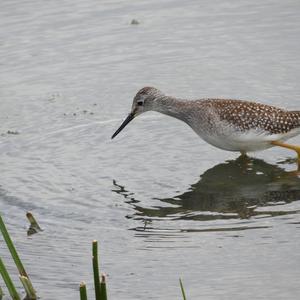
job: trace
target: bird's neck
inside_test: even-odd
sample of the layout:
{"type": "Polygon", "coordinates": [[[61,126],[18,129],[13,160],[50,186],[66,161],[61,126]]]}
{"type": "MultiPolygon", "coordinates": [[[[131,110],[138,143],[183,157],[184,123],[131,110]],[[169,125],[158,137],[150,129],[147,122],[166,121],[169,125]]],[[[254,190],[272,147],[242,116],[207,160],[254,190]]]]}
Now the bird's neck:
{"type": "Polygon", "coordinates": [[[186,101],[178,98],[162,95],[155,100],[155,104],[153,108],[153,110],[179,119],[185,122],[187,122],[188,113],[190,109],[189,104],[190,101],[186,101]]]}

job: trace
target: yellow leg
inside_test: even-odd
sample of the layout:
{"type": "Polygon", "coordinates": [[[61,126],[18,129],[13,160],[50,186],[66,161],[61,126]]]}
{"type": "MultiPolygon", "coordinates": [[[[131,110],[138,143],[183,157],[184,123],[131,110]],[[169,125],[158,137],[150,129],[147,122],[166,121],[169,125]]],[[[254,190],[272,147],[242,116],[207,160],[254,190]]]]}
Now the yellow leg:
{"type": "Polygon", "coordinates": [[[298,146],[282,143],[284,142],[274,141],[270,143],[276,146],[282,147],[292,150],[296,151],[298,156],[298,165],[300,169],[300,146],[298,146]]]}

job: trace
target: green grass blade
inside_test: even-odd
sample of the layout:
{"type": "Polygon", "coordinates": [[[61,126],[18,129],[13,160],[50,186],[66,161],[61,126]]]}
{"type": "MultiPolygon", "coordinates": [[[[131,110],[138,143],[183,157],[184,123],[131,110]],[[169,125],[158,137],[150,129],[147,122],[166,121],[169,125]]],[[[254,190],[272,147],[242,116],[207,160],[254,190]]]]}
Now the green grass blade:
{"type": "Polygon", "coordinates": [[[37,298],[36,293],[30,281],[27,277],[23,276],[19,276],[20,279],[26,292],[26,300],[36,300],[37,298]]]}
{"type": "Polygon", "coordinates": [[[101,276],[100,289],[100,299],[103,300],[107,300],[106,282],[106,276],[102,274],[101,276]]]}
{"type": "Polygon", "coordinates": [[[183,280],[179,279],[181,291],[182,292],[183,300],[187,300],[186,299],[185,291],[183,286],[182,281],[183,280]]]}
{"type": "Polygon", "coordinates": [[[4,294],[2,289],[0,285],[0,300],[3,298],[4,294]]]}
{"type": "MultiPolygon", "coordinates": [[[[32,291],[34,291],[33,287],[28,275],[27,274],[19,256],[12,241],[4,223],[1,214],[0,217],[0,230],[6,243],[8,248],[15,263],[19,271],[19,275],[27,278],[28,286],[32,288],[32,291]]],[[[37,298],[32,298],[35,299],[37,298]]]]}
{"type": "Polygon", "coordinates": [[[98,243],[95,239],[92,244],[93,265],[94,282],[95,292],[95,296],[96,300],[101,300],[100,289],[100,280],[99,275],[98,256],[98,243]]]}
{"type": "Polygon", "coordinates": [[[5,283],[10,294],[12,299],[15,300],[20,300],[20,298],[12,281],[5,267],[1,258],[0,259],[0,272],[5,283]]]}
{"type": "Polygon", "coordinates": [[[84,282],[81,282],[79,290],[80,290],[80,300],[87,300],[87,295],[86,286],[84,282]]]}
{"type": "Polygon", "coordinates": [[[20,259],[12,241],[7,230],[2,218],[0,214],[0,229],[2,233],[4,239],[11,254],[18,269],[21,276],[23,276],[28,277],[28,276],[22,263],[20,259]]]}

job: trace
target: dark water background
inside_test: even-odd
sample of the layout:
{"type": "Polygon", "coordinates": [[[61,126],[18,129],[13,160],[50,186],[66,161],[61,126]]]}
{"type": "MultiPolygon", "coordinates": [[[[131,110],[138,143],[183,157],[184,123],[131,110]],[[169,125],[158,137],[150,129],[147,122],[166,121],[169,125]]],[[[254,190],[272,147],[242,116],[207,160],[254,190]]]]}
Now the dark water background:
{"type": "MultiPolygon", "coordinates": [[[[237,154],[215,149],[198,138],[185,124],[158,114],[150,113],[134,121],[112,142],[110,136],[130,110],[132,98],[138,89],[146,85],[156,86],[168,94],[189,98],[214,97],[251,99],[292,109],[300,109],[300,34],[299,1],[94,1],[26,1],[2,0],[0,7],[0,209],[41,299],[79,299],[78,284],[85,279],[92,297],[91,241],[96,238],[100,243],[101,269],[108,274],[108,288],[110,299],[181,299],[178,278],[182,277],[189,299],[300,299],[300,178],[291,173],[295,168],[294,153],[284,149],[272,149],[255,154],[249,162],[237,158],[237,154]],[[25,212],[32,211],[45,231],[27,239],[25,212]],[[130,25],[132,18],[139,20],[140,24],[130,25]]],[[[16,272],[1,239],[0,244],[1,255],[12,272],[16,272]]],[[[299,136],[290,142],[300,143],[299,136]]]]}

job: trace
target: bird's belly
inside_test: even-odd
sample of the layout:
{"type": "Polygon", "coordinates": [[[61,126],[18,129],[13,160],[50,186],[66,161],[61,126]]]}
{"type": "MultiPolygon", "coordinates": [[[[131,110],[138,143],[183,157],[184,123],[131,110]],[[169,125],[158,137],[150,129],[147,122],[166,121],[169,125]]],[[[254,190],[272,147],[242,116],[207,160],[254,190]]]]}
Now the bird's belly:
{"type": "Polygon", "coordinates": [[[218,148],[229,151],[234,151],[249,152],[267,149],[273,146],[270,142],[270,141],[263,139],[258,139],[250,135],[244,134],[240,136],[235,135],[233,136],[227,136],[221,135],[221,136],[214,134],[210,134],[212,135],[201,135],[202,138],[208,143],[218,148]]]}
{"type": "Polygon", "coordinates": [[[208,143],[218,148],[229,151],[234,151],[249,152],[262,150],[267,149],[274,146],[270,143],[273,141],[284,141],[296,135],[300,134],[300,129],[290,131],[289,133],[277,134],[271,134],[268,132],[261,130],[256,130],[252,129],[244,132],[235,130],[231,128],[224,128],[220,131],[200,132],[195,130],[198,135],[204,140],[208,143]]]}

